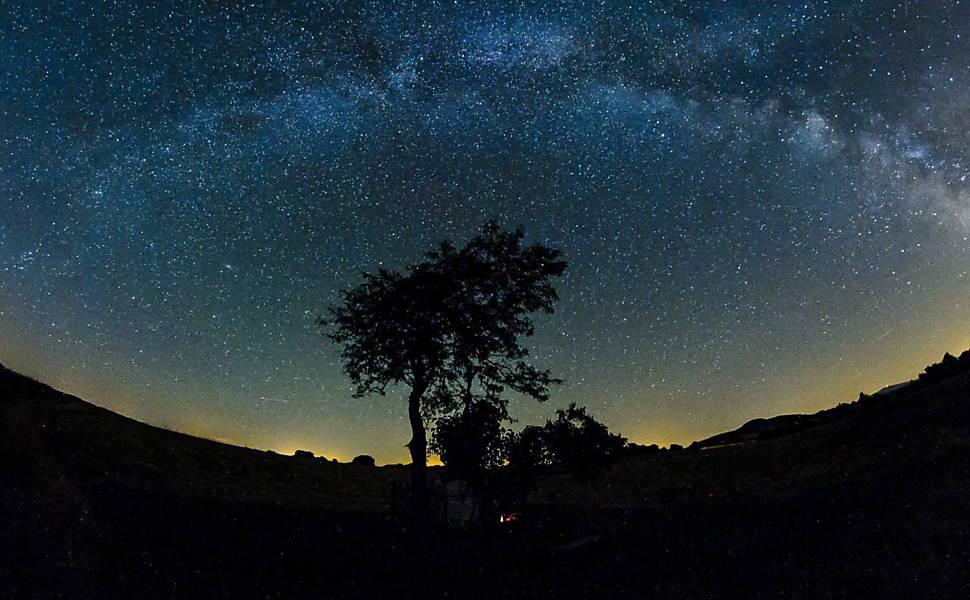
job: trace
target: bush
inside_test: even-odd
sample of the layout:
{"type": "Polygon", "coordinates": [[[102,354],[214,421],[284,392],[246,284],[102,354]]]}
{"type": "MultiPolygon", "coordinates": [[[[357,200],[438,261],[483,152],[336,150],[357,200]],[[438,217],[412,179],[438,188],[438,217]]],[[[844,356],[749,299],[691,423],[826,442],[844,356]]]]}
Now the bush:
{"type": "Polygon", "coordinates": [[[936,363],[925,368],[924,372],[919,375],[919,381],[925,384],[933,384],[970,370],[970,350],[963,352],[958,358],[948,353],[946,353],[940,363],[936,363]]]}
{"type": "Polygon", "coordinates": [[[649,456],[658,454],[662,452],[661,448],[656,444],[644,445],[633,443],[628,443],[623,452],[628,455],[633,456],[649,456]]]}
{"type": "Polygon", "coordinates": [[[354,457],[350,464],[370,467],[374,467],[376,463],[375,459],[369,455],[359,455],[354,457]]]}
{"type": "Polygon", "coordinates": [[[509,434],[502,426],[502,422],[505,417],[503,407],[489,402],[479,401],[467,405],[458,413],[440,418],[433,433],[431,447],[438,454],[450,474],[479,484],[488,473],[502,465],[505,460],[509,434]]]}
{"type": "Polygon", "coordinates": [[[556,421],[548,421],[543,427],[529,426],[513,438],[509,446],[508,455],[509,466],[513,472],[523,475],[530,475],[543,466],[559,466],[584,475],[593,474],[614,461],[624,449],[627,439],[609,432],[607,427],[588,414],[586,407],[579,407],[574,403],[564,410],[558,410],[556,421]]]}

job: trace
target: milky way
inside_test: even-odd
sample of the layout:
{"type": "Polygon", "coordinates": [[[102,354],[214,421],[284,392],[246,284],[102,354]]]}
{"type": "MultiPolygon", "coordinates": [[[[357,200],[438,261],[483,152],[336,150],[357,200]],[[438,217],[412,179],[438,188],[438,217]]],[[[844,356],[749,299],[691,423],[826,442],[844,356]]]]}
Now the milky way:
{"type": "Polygon", "coordinates": [[[827,407],[905,377],[942,353],[970,347],[970,33],[970,6],[958,1],[891,2],[297,3],[183,2],[174,10],[123,2],[3,6],[0,18],[0,361],[99,403],[151,423],[262,448],[308,448],[345,459],[366,451],[387,462],[404,459],[407,424],[399,397],[356,400],[314,318],[365,270],[402,266],[441,239],[465,240],[488,218],[524,227],[530,239],[559,247],[570,264],[556,315],[542,319],[531,345],[536,361],[566,379],[548,405],[517,401],[512,410],[524,423],[543,418],[571,400],[584,403],[613,428],[640,442],[687,442],[759,416],[827,407]]]}

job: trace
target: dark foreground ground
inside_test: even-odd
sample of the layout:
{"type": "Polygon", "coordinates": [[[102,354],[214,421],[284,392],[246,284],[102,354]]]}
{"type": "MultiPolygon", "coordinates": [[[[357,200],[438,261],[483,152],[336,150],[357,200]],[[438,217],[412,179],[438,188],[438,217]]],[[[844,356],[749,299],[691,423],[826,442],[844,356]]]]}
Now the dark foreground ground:
{"type": "Polygon", "coordinates": [[[970,597],[970,374],[963,373],[929,385],[915,386],[843,408],[803,427],[756,439],[732,439],[708,448],[631,454],[593,481],[578,480],[562,473],[539,482],[521,519],[515,526],[464,533],[414,535],[388,516],[391,486],[407,476],[401,467],[376,468],[289,457],[229,446],[150,427],[96,407],[0,368],[0,597],[120,598],[549,597],[620,598],[803,598],[970,597]]]}

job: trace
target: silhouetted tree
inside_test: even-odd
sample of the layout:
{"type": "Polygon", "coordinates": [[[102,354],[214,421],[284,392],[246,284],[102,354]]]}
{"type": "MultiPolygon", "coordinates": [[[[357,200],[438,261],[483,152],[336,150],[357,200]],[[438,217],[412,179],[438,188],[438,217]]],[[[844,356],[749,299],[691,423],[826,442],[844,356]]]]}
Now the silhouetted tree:
{"type": "Polygon", "coordinates": [[[590,415],[586,408],[572,403],[568,408],[557,410],[557,419],[548,421],[543,427],[529,426],[513,438],[508,453],[508,460],[511,471],[526,482],[544,466],[559,465],[581,475],[591,475],[618,457],[626,445],[626,438],[609,432],[608,428],[590,415]]]}
{"type": "Polygon", "coordinates": [[[553,463],[552,458],[547,448],[545,438],[545,427],[531,425],[524,427],[522,431],[509,437],[506,451],[507,469],[514,487],[520,495],[519,500],[525,501],[532,484],[543,468],[553,463]]]}
{"type": "Polygon", "coordinates": [[[503,412],[501,407],[493,403],[478,401],[464,406],[459,412],[439,418],[432,436],[431,447],[440,457],[450,475],[467,480],[478,493],[482,492],[489,474],[502,465],[505,460],[509,431],[503,427],[503,412]]]}
{"type": "Polygon", "coordinates": [[[528,351],[520,344],[520,337],[533,335],[534,327],[530,315],[537,311],[551,313],[557,296],[551,280],[563,274],[566,266],[557,251],[541,245],[522,246],[523,230],[503,231],[495,222],[487,222],[481,233],[460,249],[445,241],[423,261],[398,272],[381,269],[375,274],[364,274],[364,283],[342,293],[342,300],[321,323],[330,328],[329,339],[342,345],[343,366],[356,387],[355,396],[385,392],[389,385],[403,383],[409,387],[408,412],[413,437],[408,445],[412,460],[412,490],[420,511],[426,506],[426,472],[427,438],[424,420],[482,401],[497,409],[500,419],[507,418],[507,405],[502,393],[508,389],[545,401],[550,384],[557,382],[548,371],[537,369],[527,362],[528,351]]]}

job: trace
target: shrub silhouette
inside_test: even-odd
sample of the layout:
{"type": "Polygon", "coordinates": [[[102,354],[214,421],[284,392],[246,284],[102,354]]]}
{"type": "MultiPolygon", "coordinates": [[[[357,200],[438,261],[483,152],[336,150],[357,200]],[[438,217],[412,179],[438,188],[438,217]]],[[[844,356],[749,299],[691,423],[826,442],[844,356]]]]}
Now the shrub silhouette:
{"type": "Polygon", "coordinates": [[[621,436],[610,433],[607,427],[589,415],[585,407],[579,407],[574,403],[564,410],[558,410],[556,420],[547,423],[545,437],[548,450],[558,463],[571,470],[582,473],[592,473],[609,464],[620,454],[626,443],[626,439],[621,436]]]}
{"type": "Polygon", "coordinates": [[[439,418],[432,439],[432,449],[439,455],[447,470],[451,476],[468,480],[474,487],[481,488],[484,484],[487,475],[501,466],[506,457],[509,432],[501,426],[504,417],[502,407],[486,402],[474,402],[465,406],[460,412],[439,418]]]}
{"type": "Polygon", "coordinates": [[[941,362],[930,365],[925,368],[924,372],[919,375],[918,380],[924,384],[932,384],[962,373],[970,370],[970,349],[962,353],[959,357],[955,357],[949,353],[945,353],[941,362]]]}
{"type": "Polygon", "coordinates": [[[372,467],[376,465],[376,461],[372,456],[368,455],[358,455],[352,459],[351,463],[355,465],[365,466],[372,467]]]}
{"type": "Polygon", "coordinates": [[[623,437],[609,432],[608,428],[590,415],[586,408],[572,403],[568,408],[557,410],[557,419],[548,421],[543,427],[527,426],[511,440],[508,455],[509,468],[519,479],[527,481],[544,467],[559,466],[584,476],[593,475],[616,459],[624,449],[627,440],[623,437]]]}

